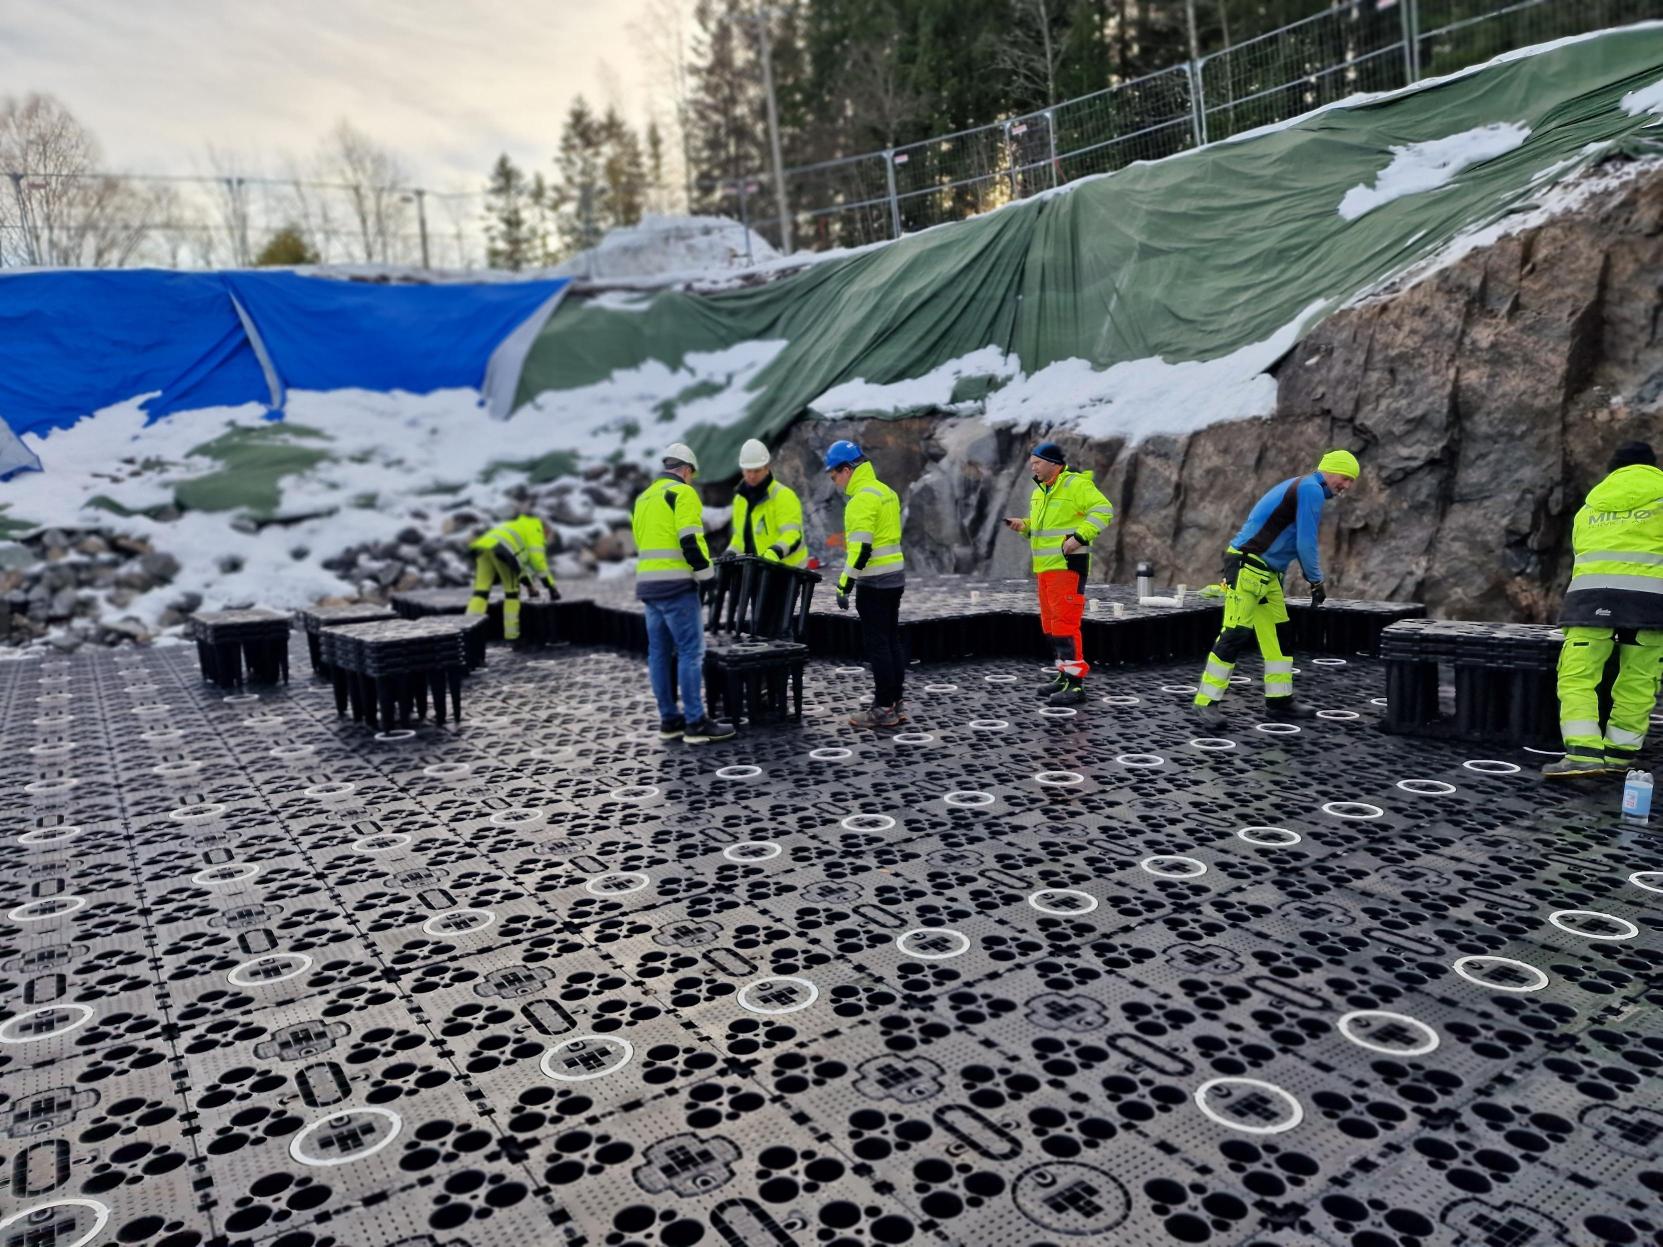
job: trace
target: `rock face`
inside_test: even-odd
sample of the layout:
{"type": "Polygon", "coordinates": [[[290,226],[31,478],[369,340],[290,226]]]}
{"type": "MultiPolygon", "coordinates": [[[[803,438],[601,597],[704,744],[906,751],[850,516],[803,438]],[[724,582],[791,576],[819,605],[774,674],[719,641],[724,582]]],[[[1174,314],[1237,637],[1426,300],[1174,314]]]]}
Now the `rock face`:
{"type": "Polygon", "coordinates": [[[1129,580],[1139,559],[1156,563],[1158,582],[1197,585],[1217,577],[1219,556],[1260,494],[1281,479],[1310,469],[1329,445],[1352,447],[1365,465],[1359,486],[1329,506],[1322,539],[1325,572],[1341,596],[1424,600],[1435,614],[1456,618],[1552,621],[1570,571],[1569,522],[1617,444],[1633,437],[1663,445],[1663,345],[1657,338],[1663,303],[1663,171],[1651,170],[1587,199],[1580,207],[1470,253],[1449,267],[1325,319],[1279,363],[1276,413],[1271,418],[1214,425],[1190,436],[1087,441],[1060,430],[992,428],[971,417],[798,423],[776,456],[782,478],[804,483],[817,539],[841,527],[841,509],[818,466],[822,449],[840,436],[860,440],[907,502],[906,542],[909,565],[922,570],[1024,574],[1025,543],[1000,529],[999,516],[1027,512],[1026,451],[1043,434],[1062,442],[1076,466],[1091,468],[1118,512],[1116,525],[1098,544],[1092,578],[1129,580]]]}

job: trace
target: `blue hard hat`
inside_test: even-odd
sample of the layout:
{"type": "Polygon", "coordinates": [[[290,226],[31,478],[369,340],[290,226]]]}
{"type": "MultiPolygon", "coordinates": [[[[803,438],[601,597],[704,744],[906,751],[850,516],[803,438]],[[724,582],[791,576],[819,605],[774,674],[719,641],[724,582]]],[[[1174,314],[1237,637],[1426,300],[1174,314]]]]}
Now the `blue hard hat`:
{"type": "Polygon", "coordinates": [[[837,468],[853,463],[863,457],[860,448],[855,442],[848,440],[839,440],[829,447],[825,455],[825,470],[829,472],[837,468]]]}

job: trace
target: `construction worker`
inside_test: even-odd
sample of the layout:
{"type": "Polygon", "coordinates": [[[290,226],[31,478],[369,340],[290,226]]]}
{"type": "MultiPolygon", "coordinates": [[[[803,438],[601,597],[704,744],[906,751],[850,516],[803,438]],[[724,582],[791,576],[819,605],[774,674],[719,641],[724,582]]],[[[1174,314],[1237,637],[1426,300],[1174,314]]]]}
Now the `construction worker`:
{"type": "Polygon", "coordinates": [[[735,493],[733,504],[732,538],[727,554],[754,555],[800,568],[808,561],[804,537],[802,505],[796,493],[773,478],[770,470],[771,458],[767,447],[759,439],[748,439],[741,448],[739,458],[742,480],[735,493]]]}
{"type": "Polygon", "coordinates": [[[1040,698],[1060,707],[1077,704],[1085,700],[1084,679],[1090,669],[1084,657],[1081,628],[1090,562],[1089,543],[1113,521],[1113,508],[1094,484],[1091,472],[1069,469],[1063,449],[1054,441],[1043,441],[1034,447],[1027,465],[1035,484],[1027,518],[1007,517],[1004,522],[1012,531],[1028,535],[1032,566],[1037,582],[1041,626],[1056,656],[1056,670],[1041,690],[1040,698]]]}
{"type": "Polygon", "coordinates": [[[706,543],[701,499],[691,484],[698,469],[694,452],[684,444],[674,442],[662,452],[662,471],[635,500],[632,511],[632,533],[637,548],[636,595],[645,608],[650,680],[660,717],[660,738],[698,745],[733,737],[733,726],[709,718],[703,703],[704,639],[701,585],[712,582],[715,574],[706,543]]]}
{"type": "Polygon", "coordinates": [[[1611,461],[1609,474],[1591,490],[1573,522],[1572,539],[1575,562],[1559,619],[1565,637],[1560,654],[1557,685],[1561,729],[1567,756],[1542,768],[1547,779],[1626,771],[1643,745],[1663,673],[1663,477],[1650,444],[1631,441],[1618,448],[1611,461]],[[1620,662],[1612,688],[1609,718],[1601,731],[1598,690],[1614,645],[1620,662]]]}
{"type": "Polygon", "coordinates": [[[907,721],[902,701],[907,660],[899,633],[899,609],[905,583],[904,560],[901,547],[902,517],[898,494],[878,480],[872,465],[855,442],[840,439],[827,450],[824,463],[834,487],[847,498],[844,514],[845,566],[836,583],[837,606],[847,611],[851,594],[855,595],[867,657],[872,669],[875,688],[874,704],[856,713],[848,722],[857,728],[872,729],[899,726],[907,721]]]}
{"type": "Polygon", "coordinates": [[[551,535],[547,524],[537,517],[522,514],[489,530],[470,543],[469,549],[476,552],[475,577],[466,613],[476,615],[486,613],[492,583],[500,581],[504,589],[503,623],[505,640],[514,641],[520,637],[520,589],[523,583],[529,596],[537,596],[536,579],[540,579],[546,584],[551,600],[559,600],[559,593],[547,561],[546,549],[551,535]]]}
{"type": "Polygon", "coordinates": [[[1311,605],[1320,608],[1327,595],[1319,560],[1318,527],[1326,499],[1343,493],[1355,483],[1360,469],[1355,455],[1339,448],[1323,455],[1314,473],[1280,482],[1260,499],[1226,551],[1224,565],[1225,601],[1223,627],[1209,655],[1194,702],[1195,713],[1206,725],[1217,726],[1224,717],[1216,704],[1226,693],[1234,666],[1256,641],[1263,659],[1266,714],[1273,720],[1309,719],[1315,713],[1293,698],[1292,663],[1280,648],[1275,625],[1288,619],[1283,594],[1283,575],[1296,557],[1311,588],[1311,605]]]}

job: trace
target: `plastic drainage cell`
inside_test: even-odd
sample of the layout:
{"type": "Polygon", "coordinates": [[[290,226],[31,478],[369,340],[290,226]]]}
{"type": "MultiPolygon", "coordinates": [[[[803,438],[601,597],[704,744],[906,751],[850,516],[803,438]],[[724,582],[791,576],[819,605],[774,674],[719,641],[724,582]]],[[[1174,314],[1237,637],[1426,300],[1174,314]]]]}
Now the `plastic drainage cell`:
{"type": "Polygon", "coordinates": [[[1483,774],[1501,775],[1518,773],[1521,769],[1518,765],[1506,761],[1489,759],[1476,759],[1462,762],[1463,768],[1483,774]]]}
{"type": "Polygon", "coordinates": [[[969,729],[977,731],[1001,731],[1008,730],[1010,726],[1009,721],[998,719],[973,719],[966,724],[969,729]]]}
{"type": "Polygon", "coordinates": [[[13,1016],[0,1023],[0,1044],[21,1045],[55,1038],[71,1032],[93,1019],[95,1011],[87,1005],[75,1003],[60,1003],[29,1010],[13,1016]]]}
{"type": "Polygon", "coordinates": [[[611,872],[590,878],[584,885],[584,890],[592,895],[605,896],[615,896],[631,894],[643,890],[649,886],[651,881],[649,876],[638,872],[611,872]]]}
{"type": "Polygon", "coordinates": [[[1224,751],[1237,748],[1237,742],[1224,738],[1195,738],[1188,741],[1192,747],[1206,751],[1224,751]]]}
{"type": "Polygon", "coordinates": [[[781,855],[783,851],[782,846],[774,842],[756,841],[741,841],[728,846],[722,850],[722,857],[730,861],[750,863],[770,860],[781,855]]]}
{"type": "Polygon", "coordinates": [[[1016,683],[1018,679],[1016,675],[1002,674],[991,674],[984,676],[984,682],[991,684],[1007,684],[1016,683]]]}
{"type": "Polygon", "coordinates": [[[309,1124],[296,1133],[289,1146],[289,1155],[297,1162],[308,1166],[323,1167],[345,1164],[371,1156],[391,1144],[402,1130],[402,1118],[394,1111],[385,1108],[361,1106],[339,1110],[309,1124]]]}
{"type": "Polygon", "coordinates": [[[1375,706],[1384,707],[1388,704],[1387,698],[1383,697],[1370,698],[1370,704],[1375,706]]]}
{"type": "Polygon", "coordinates": [[[490,910],[471,908],[458,908],[433,915],[423,923],[422,929],[425,934],[440,936],[463,934],[485,929],[495,923],[496,915],[490,910]]]}
{"type": "Polygon", "coordinates": [[[256,693],[229,694],[221,698],[223,704],[233,706],[253,704],[260,700],[260,695],[256,693]]]}
{"type": "Polygon", "coordinates": [[[176,808],[168,814],[170,820],[186,825],[197,825],[212,821],[225,813],[228,806],[220,803],[204,803],[176,808]]]}
{"type": "Polygon", "coordinates": [[[381,743],[395,743],[413,739],[417,735],[414,729],[400,728],[376,732],[373,739],[381,743]]]}
{"type": "Polygon", "coordinates": [[[1401,790],[1419,795],[1451,795],[1457,791],[1455,786],[1446,782],[1428,779],[1406,779],[1398,781],[1395,786],[1401,790]]]}
{"type": "Polygon", "coordinates": [[[435,779],[455,779],[467,777],[472,773],[472,765],[465,762],[452,762],[432,764],[423,767],[421,772],[425,777],[435,779]]]}
{"type": "Polygon", "coordinates": [[[896,744],[907,745],[918,745],[932,743],[934,739],[933,735],[923,732],[902,732],[895,735],[892,739],[896,744]]]}
{"type": "Polygon", "coordinates": [[[1407,1015],[1381,1010],[1361,1010],[1346,1013],[1338,1019],[1336,1026],[1342,1036],[1351,1042],[1370,1051],[1395,1056],[1405,1057],[1426,1055],[1437,1049],[1440,1043],[1440,1036],[1431,1026],[1407,1015]]]}
{"type": "Polygon", "coordinates": [[[1627,877],[1627,881],[1637,887],[1650,892],[1663,894],[1663,871],[1657,870],[1633,872],[1627,877]]]}
{"type": "Polygon", "coordinates": [[[65,795],[79,785],[79,779],[72,777],[59,778],[35,781],[24,786],[24,792],[34,797],[45,799],[65,795]]]}
{"type": "Polygon", "coordinates": [[[853,751],[847,748],[835,747],[815,748],[809,752],[810,759],[818,761],[836,761],[848,759],[853,756],[853,751]]]}
{"type": "Polygon", "coordinates": [[[174,742],[182,738],[184,734],[182,729],[157,729],[144,732],[139,734],[139,740],[149,744],[162,744],[174,742]]]}
{"type": "Polygon", "coordinates": [[[191,882],[207,886],[216,886],[244,881],[255,877],[261,870],[259,863],[227,863],[206,868],[197,872],[191,876],[191,882]]]}
{"type": "Polygon", "coordinates": [[[1079,713],[1074,707],[1044,707],[1039,710],[1039,714],[1043,717],[1056,718],[1073,717],[1079,713]]]}
{"type": "Polygon", "coordinates": [[[16,843],[31,845],[56,843],[73,838],[81,834],[83,827],[76,825],[62,825],[57,827],[35,829],[15,836],[16,843]]]}
{"type": "Polygon", "coordinates": [[[187,778],[194,775],[202,770],[205,764],[199,761],[181,761],[158,764],[150,768],[152,773],[166,780],[178,780],[187,778]]]}
{"type": "Polygon", "coordinates": [[[615,1036],[585,1034],[568,1038],[548,1049],[540,1060],[540,1068],[547,1077],[564,1082],[580,1082],[594,1080],[619,1071],[631,1061],[635,1049],[629,1041],[615,1036]]]}
{"type": "Polygon", "coordinates": [[[1165,759],[1159,755],[1138,753],[1116,755],[1115,762],[1133,769],[1151,769],[1165,765],[1165,759]]]}
{"type": "Polygon", "coordinates": [[[957,692],[959,688],[958,684],[927,684],[923,686],[923,691],[927,693],[942,694],[957,692]]]}
{"type": "Polygon", "coordinates": [[[1547,920],[1557,929],[1581,938],[1604,941],[1621,941],[1635,938],[1639,933],[1639,929],[1633,922],[1621,917],[1591,910],[1567,909],[1550,913],[1547,920]],[[1590,925],[1605,926],[1604,930],[1596,931],[1589,926],[1563,921],[1572,917],[1594,919],[1598,922],[1590,925]]]}
{"type": "Polygon", "coordinates": [[[388,852],[412,843],[413,836],[407,833],[384,833],[362,837],[349,844],[349,850],[357,853],[370,854],[388,852]]]}
{"type": "Polygon", "coordinates": [[[33,757],[48,758],[60,757],[75,751],[79,746],[74,741],[66,741],[57,743],[33,745],[29,747],[27,752],[33,757]]]}
{"type": "Polygon", "coordinates": [[[1321,807],[1323,812],[1338,818],[1354,820],[1366,820],[1382,817],[1384,813],[1382,808],[1368,803],[1342,800],[1324,803],[1321,807]]]}
{"type": "Polygon", "coordinates": [[[844,817],[839,824],[842,829],[857,832],[880,832],[890,830],[897,824],[893,817],[883,814],[857,813],[844,817]]]}
{"type": "Polygon", "coordinates": [[[745,764],[739,764],[721,767],[714,773],[718,778],[726,780],[747,780],[756,778],[761,776],[763,772],[760,766],[745,764]]]}
{"type": "Polygon", "coordinates": [[[1239,829],[1235,832],[1236,838],[1253,845],[1267,847],[1288,847],[1302,843],[1302,837],[1291,829],[1269,826],[1252,826],[1239,829]]]}
{"type": "Polygon", "coordinates": [[[1039,890],[1029,895],[1026,900],[1030,907],[1041,913],[1056,916],[1074,917],[1092,912],[1098,907],[1098,899],[1085,892],[1074,889],[1049,888],[1039,890]]]}
{"type": "Polygon", "coordinates": [[[72,894],[61,894],[56,896],[24,902],[11,910],[6,915],[9,920],[20,923],[46,921],[79,911],[88,904],[84,897],[72,894]]]}
{"type": "Polygon", "coordinates": [[[740,1006],[750,1012],[767,1015],[776,1015],[792,1013],[808,1007],[818,998],[819,988],[809,980],[796,977],[782,976],[761,979],[748,984],[738,992],[737,999],[740,1006]]]}
{"type": "Polygon", "coordinates": [[[0,1236],[7,1243],[30,1244],[38,1242],[45,1247],[86,1247],[99,1237],[111,1218],[111,1208],[97,1201],[81,1198],[71,1198],[33,1205],[0,1218],[0,1232],[16,1225],[24,1230],[21,1236],[9,1233],[0,1236]],[[34,1238],[32,1228],[41,1227],[46,1237],[34,1238]]]}
{"type": "Polygon", "coordinates": [[[75,721],[75,716],[67,714],[37,718],[31,721],[33,726],[44,729],[55,729],[66,728],[75,721]]]}
{"type": "Polygon", "coordinates": [[[1196,878],[1208,872],[1207,864],[1197,859],[1178,855],[1153,855],[1140,861],[1138,866],[1146,872],[1159,878],[1170,879],[1183,879],[1196,878]]]}
{"type": "Polygon", "coordinates": [[[950,806],[971,808],[987,806],[993,804],[996,798],[992,793],[970,790],[950,791],[941,799],[950,806]]]}
{"type": "Polygon", "coordinates": [[[530,830],[544,826],[547,822],[547,816],[543,810],[534,808],[516,807],[492,812],[488,821],[495,826],[517,830],[530,830]]]}
{"type": "Polygon", "coordinates": [[[864,674],[866,668],[859,666],[850,666],[847,665],[834,668],[833,674],[840,676],[851,676],[864,674]]]}
{"type": "Polygon", "coordinates": [[[1360,715],[1356,711],[1324,709],[1316,711],[1316,717],[1330,721],[1347,721],[1359,719],[1360,715]]]}
{"type": "Polygon", "coordinates": [[[1198,692],[1198,686],[1181,684],[1179,685],[1164,685],[1160,686],[1161,691],[1167,693],[1188,695],[1192,696],[1198,692]]]}
{"type": "Polygon", "coordinates": [[[136,706],[132,708],[132,713],[136,716],[143,718],[156,717],[170,713],[172,708],[164,703],[150,703],[136,706]]]}
{"type": "Polygon", "coordinates": [[[613,789],[607,794],[609,799],[625,801],[641,801],[648,800],[659,795],[660,791],[656,786],[646,785],[631,785],[613,789]]]}
{"type": "Polygon", "coordinates": [[[314,964],[312,956],[300,953],[271,953],[242,963],[228,972],[227,979],[232,985],[242,987],[254,987],[272,985],[286,981],[309,971],[314,964]]]}
{"type": "Polygon", "coordinates": [[[1549,976],[1539,968],[1519,960],[1489,955],[1463,956],[1456,960],[1451,967],[1458,976],[1476,985],[1492,990],[1513,993],[1530,993],[1540,990],[1550,982],[1549,976]]]}
{"type": "Polygon", "coordinates": [[[1034,781],[1042,786],[1051,787],[1072,786],[1082,784],[1084,780],[1084,776],[1078,773],[1066,771],[1044,771],[1033,775],[1034,781]]]}
{"type": "Polygon", "coordinates": [[[1342,667],[1347,665],[1347,660],[1342,658],[1326,657],[1317,657],[1312,660],[1314,664],[1319,666],[1342,667]]]}
{"type": "Polygon", "coordinates": [[[1290,735],[1300,733],[1301,728],[1294,724],[1278,722],[1263,722],[1255,725],[1255,730],[1263,733],[1275,735],[1290,735]]]}
{"type": "Polygon", "coordinates": [[[971,939],[961,932],[945,928],[917,928],[904,933],[896,939],[895,946],[903,954],[921,960],[944,960],[958,956],[968,951],[971,946],[971,939]]]}
{"type": "Polygon", "coordinates": [[[356,792],[357,784],[350,781],[331,781],[304,788],[301,794],[307,798],[324,801],[340,800],[356,792]]]}
{"type": "Polygon", "coordinates": [[[1140,698],[1130,695],[1105,695],[1100,698],[1101,704],[1120,707],[1126,707],[1140,704],[1140,698]]]}
{"type": "Polygon", "coordinates": [[[1300,1125],[1304,1115],[1302,1104],[1290,1093],[1270,1082],[1244,1077],[1208,1079],[1195,1090],[1194,1099],[1203,1114],[1217,1123],[1231,1129],[1252,1134],[1275,1134],[1290,1130],[1300,1125]]]}

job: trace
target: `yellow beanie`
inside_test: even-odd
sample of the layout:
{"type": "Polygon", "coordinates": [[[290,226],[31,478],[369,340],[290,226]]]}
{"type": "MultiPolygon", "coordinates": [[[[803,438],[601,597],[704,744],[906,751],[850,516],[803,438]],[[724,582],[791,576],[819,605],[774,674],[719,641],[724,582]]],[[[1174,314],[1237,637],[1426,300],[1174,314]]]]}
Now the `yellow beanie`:
{"type": "Polygon", "coordinates": [[[1326,453],[1319,462],[1317,470],[1325,474],[1341,475],[1354,480],[1358,478],[1360,471],[1358,460],[1349,450],[1335,449],[1326,453]]]}

